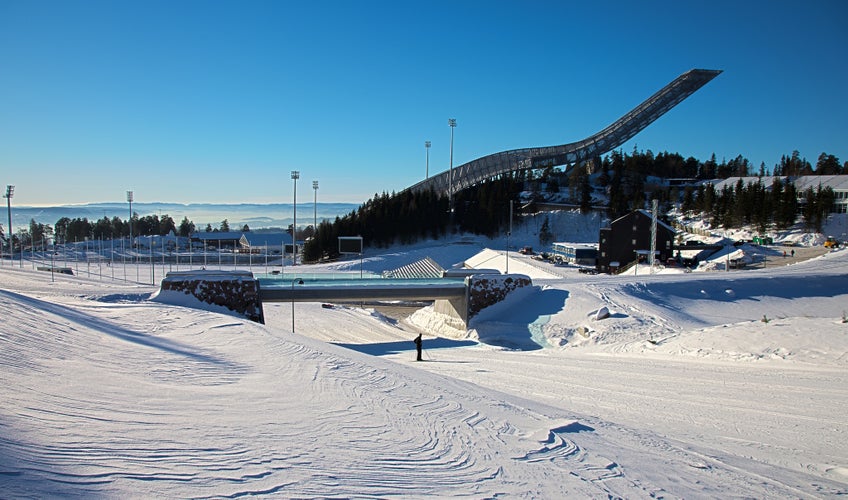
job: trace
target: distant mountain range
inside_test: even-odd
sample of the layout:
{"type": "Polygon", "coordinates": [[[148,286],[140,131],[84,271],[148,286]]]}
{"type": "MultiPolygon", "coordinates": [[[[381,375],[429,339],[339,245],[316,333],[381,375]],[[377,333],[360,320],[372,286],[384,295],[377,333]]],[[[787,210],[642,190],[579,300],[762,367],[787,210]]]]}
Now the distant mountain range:
{"type": "MultiPolygon", "coordinates": [[[[162,216],[169,215],[177,225],[187,216],[200,231],[209,223],[214,228],[218,228],[223,220],[227,220],[231,230],[241,229],[246,223],[251,229],[275,227],[285,228],[293,222],[294,211],[292,204],[219,204],[207,203],[187,204],[157,202],[153,203],[133,203],[132,210],[141,217],[152,215],[162,216]]],[[[99,203],[45,207],[12,206],[12,220],[15,230],[24,226],[29,226],[31,220],[52,226],[61,218],[86,218],[90,221],[100,220],[105,216],[111,219],[116,216],[125,221],[129,216],[129,204],[117,203],[99,203]]],[[[312,224],[317,211],[318,224],[324,219],[334,220],[338,216],[343,216],[358,208],[358,204],[346,203],[302,203],[297,205],[297,225],[301,227],[312,224]]],[[[7,220],[5,210],[1,210],[0,224],[5,226],[7,220]]]]}

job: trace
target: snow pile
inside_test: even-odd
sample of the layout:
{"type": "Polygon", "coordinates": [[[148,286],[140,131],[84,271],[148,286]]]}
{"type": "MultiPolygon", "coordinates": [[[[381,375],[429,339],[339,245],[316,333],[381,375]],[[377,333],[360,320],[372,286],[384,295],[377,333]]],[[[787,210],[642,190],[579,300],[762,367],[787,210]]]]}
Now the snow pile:
{"type": "Polygon", "coordinates": [[[486,248],[475,255],[465,260],[465,266],[474,269],[496,269],[503,273],[528,275],[531,279],[559,278],[560,276],[534,263],[532,260],[514,252],[508,253],[494,250],[486,248]]]}

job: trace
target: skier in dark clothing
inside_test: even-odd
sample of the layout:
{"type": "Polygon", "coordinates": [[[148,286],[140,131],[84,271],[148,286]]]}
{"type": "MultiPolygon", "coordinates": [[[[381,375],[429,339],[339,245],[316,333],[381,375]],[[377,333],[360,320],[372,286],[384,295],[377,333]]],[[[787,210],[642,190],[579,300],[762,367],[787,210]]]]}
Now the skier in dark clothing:
{"type": "Polygon", "coordinates": [[[422,342],[423,344],[421,333],[419,333],[419,334],[414,340],[415,346],[416,344],[417,356],[417,361],[422,361],[422,342]]]}

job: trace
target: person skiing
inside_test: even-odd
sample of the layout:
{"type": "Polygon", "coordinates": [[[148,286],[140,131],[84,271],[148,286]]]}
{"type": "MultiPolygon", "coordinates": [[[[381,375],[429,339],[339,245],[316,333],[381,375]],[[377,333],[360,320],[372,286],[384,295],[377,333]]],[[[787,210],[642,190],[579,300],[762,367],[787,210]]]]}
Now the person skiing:
{"type": "Polygon", "coordinates": [[[422,342],[423,344],[421,332],[419,333],[417,337],[413,340],[416,346],[417,353],[417,357],[416,361],[422,361],[422,342]]]}

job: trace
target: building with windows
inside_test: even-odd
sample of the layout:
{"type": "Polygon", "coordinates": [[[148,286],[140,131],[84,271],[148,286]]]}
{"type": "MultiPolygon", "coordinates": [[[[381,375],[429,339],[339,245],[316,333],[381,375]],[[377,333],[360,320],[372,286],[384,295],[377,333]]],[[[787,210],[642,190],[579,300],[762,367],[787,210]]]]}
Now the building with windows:
{"type": "MultiPolygon", "coordinates": [[[[652,216],[647,210],[636,210],[611,222],[609,227],[600,228],[597,262],[598,271],[606,273],[615,273],[620,269],[637,260],[648,262],[651,248],[651,234],[652,216]]],[[[661,221],[657,221],[655,252],[655,259],[664,262],[673,257],[674,238],[676,233],[674,229],[661,221]]]]}
{"type": "Polygon", "coordinates": [[[556,242],[552,244],[552,253],[562,258],[566,262],[578,265],[593,266],[597,266],[598,246],[594,244],[580,243],[556,242]]]}
{"type": "MultiPolygon", "coordinates": [[[[213,249],[228,249],[236,253],[245,253],[273,255],[290,255],[293,251],[291,234],[284,232],[267,232],[239,231],[237,232],[197,232],[191,235],[191,240],[202,248],[213,249]]],[[[304,242],[300,239],[297,243],[297,249],[298,255],[302,253],[304,242]]]]}

